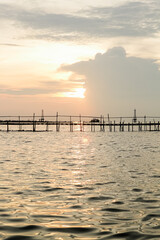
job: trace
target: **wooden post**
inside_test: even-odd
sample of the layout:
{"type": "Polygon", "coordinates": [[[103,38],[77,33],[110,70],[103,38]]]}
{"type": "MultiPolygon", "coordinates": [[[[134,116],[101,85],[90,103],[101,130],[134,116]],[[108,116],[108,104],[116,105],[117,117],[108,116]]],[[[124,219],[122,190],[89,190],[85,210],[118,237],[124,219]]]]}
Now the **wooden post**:
{"type": "Polygon", "coordinates": [[[130,132],[130,123],[128,123],[128,132],[130,132]]]}
{"type": "Polygon", "coordinates": [[[36,125],[35,116],[35,112],[33,115],[33,132],[37,131],[36,130],[36,125]]]}
{"type": "Polygon", "coordinates": [[[123,120],[122,126],[122,130],[124,133],[124,122],[123,120]]]}
{"type": "Polygon", "coordinates": [[[112,132],[112,124],[111,120],[109,124],[110,132],[112,132]]]}
{"type": "Polygon", "coordinates": [[[94,124],[91,120],[91,132],[95,132],[95,122],[94,124]]]}
{"type": "Polygon", "coordinates": [[[70,132],[73,132],[73,123],[71,119],[71,115],[70,117],[70,132]]]}
{"type": "Polygon", "coordinates": [[[82,125],[82,130],[84,133],[84,125],[85,125],[83,120],[82,125]]]}
{"type": "Polygon", "coordinates": [[[134,125],[132,121],[132,133],[134,130],[134,125]]]}
{"type": "Polygon", "coordinates": [[[119,130],[121,133],[121,122],[120,120],[119,130]]]}
{"type": "Polygon", "coordinates": [[[141,131],[142,131],[142,125],[140,121],[138,123],[138,130],[141,131]]]}
{"type": "Polygon", "coordinates": [[[158,122],[157,131],[159,131],[159,120],[158,122]]]}
{"type": "Polygon", "coordinates": [[[148,130],[147,129],[146,120],[146,116],[144,116],[144,131],[148,130]]]}
{"type": "Polygon", "coordinates": [[[22,129],[22,126],[20,120],[20,116],[18,117],[19,121],[19,131],[23,130],[22,129]]]}
{"type": "Polygon", "coordinates": [[[60,129],[60,125],[58,119],[58,111],[56,114],[56,130],[58,133],[60,129]]]}
{"type": "Polygon", "coordinates": [[[9,132],[9,122],[7,120],[7,132],[9,132]]]}
{"type": "Polygon", "coordinates": [[[89,121],[91,129],[90,127],[91,133],[92,131],[92,120],[89,121]]]}
{"type": "Polygon", "coordinates": [[[80,130],[82,133],[82,124],[81,113],[79,116],[79,120],[80,130]]]}
{"type": "Polygon", "coordinates": [[[114,133],[116,129],[115,128],[115,119],[114,122],[114,133]]]}
{"type": "Polygon", "coordinates": [[[149,123],[149,131],[151,131],[151,120],[149,123]]]}
{"type": "Polygon", "coordinates": [[[103,131],[102,120],[102,114],[100,117],[100,131],[103,131]]]}
{"type": "Polygon", "coordinates": [[[105,126],[104,115],[103,118],[103,130],[105,133],[105,126]]]}
{"type": "Polygon", "coordinates": [[[92,124],[92,120],[90,120],[91,132],[93,131],[92,124]]]}
{"type": "Polygon", "coordinates": [[[49,130],[48,120],[46,123],[46,131],[50,131],[49,130]]]}

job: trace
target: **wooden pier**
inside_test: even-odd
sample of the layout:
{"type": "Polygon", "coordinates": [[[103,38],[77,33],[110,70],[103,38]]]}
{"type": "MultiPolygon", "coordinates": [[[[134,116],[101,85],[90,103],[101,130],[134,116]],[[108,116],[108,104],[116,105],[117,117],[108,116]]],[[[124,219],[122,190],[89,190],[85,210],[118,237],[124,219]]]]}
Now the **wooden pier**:
{"type": "Polygon", "coordinates": [[[107,131],[108,132],[115,132],[117,131],[122,132],[126,131],[130,132],[139,131],[139,132],[144,131],[160,131],[160,117],[152,117],[148,116],[140,117],[136,117],[134,113],[134,117],[110,117],[108,113],[108,117],[100,116],[84,116],[80,115],[78,116],[60,115],[57,113],[53,116],[44,116],[43,111],[41,116],[37,116],[34,114],[31,116],[0,116],[0,132],[3,131],[9,132],[12,131],[21,131],[19,132],[30,131],[34,132],[41,131],[54,131],[58,132],[62,129],[63,132],[64,126],[68,126],[67,130],[71,132],[76,131],[82,131],[80,132],[87,131],[96,132],[98,131],[103,132],[107,131]]]}

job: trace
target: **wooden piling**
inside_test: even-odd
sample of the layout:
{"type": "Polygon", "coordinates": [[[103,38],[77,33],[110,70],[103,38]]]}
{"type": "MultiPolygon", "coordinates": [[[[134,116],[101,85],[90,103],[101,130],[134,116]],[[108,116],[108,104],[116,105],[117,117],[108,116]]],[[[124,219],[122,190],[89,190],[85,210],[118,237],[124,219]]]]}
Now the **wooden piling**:
{"type": "Polygon", "coordinates": [[[112,132],[112,123],[110,121],[109,126],[109,131],[112,132]]]}
{"type": "Polygon", "coordinates": [[[103,118],[103,132],[105,132],[105,124],[104,115],[103,118]]]}
{"type": "Polygon", "coordinates": [[[128,123],[128,132],[130,132],[130,123],[128,123]]]}
{"type": "Polygon", "coordinates": [[[19,131],[22,131],[22,127],[21,123],[20,116],[18,117],[19,123],[19,131]]]}
{"type": "Polygon", "coordinates": [[[59,132],[60,128],[60,126],[58,118],[58,111],[56,114],[56,132],[59,132]]]}
{"type": "Polygon", "coordinates": [[[134,125],[132,121],[132,133],[134,130],[134,125]]]}
{"type": "Polygon", "coordinates": [[[49,124],[47,120],[46,125],[46,131],[49,131],[49,124]]]}
{"type": "Polygon", "coordinates": [[[70,132],[73,132],[73,123],[70,115],[70,132]]]}
{"type": "Polygon", "coordinates": [[[123,120],[122,126],[122,130],[124,133],[124,122],[123,120]]]}
{"type": "Polygon", "coordinates": [[[114,133],[116,130],[116,124],[114,120],[114,133]]]}
{"type": "Polygon", "coordinates": [[[100,130],[102,133],[103,129],[102,116],[101,114],[100,119],[100,130]]]}
{"type": "Polygon", "coordinates": [[[37,131],[36,130],[36,125],[35,116],[35,112],[33,115],[33,132],[37,131]]]}
{"type": "Polygon", "coordinates": [[[79,122],[80,130],[82,133],[83,127],[82,126],[82,122],[81,113],[79,116],[79,122]]]}
{"type": "Polygon", "coordinates": [[[7,132],[9,132],[9,122],[7,120],[7,132]]]}
{"type": "Polygon", "coordinates": [[[94,124],[91,120],[91,132],[95,132],[95,122],[94,124]]]}

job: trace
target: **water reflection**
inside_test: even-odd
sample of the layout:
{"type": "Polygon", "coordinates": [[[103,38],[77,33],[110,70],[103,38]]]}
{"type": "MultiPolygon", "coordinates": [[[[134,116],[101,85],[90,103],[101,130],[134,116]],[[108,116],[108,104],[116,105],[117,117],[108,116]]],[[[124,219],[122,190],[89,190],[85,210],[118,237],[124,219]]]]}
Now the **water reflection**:
{"type": "Polygon", "coordinates": [[[160,149],[160,139],[159,135],[152,133],[91,133],[83,132],[66,133],[68,132],[52,133],[8,133],[1,133],[0,170],[1,177],[0,182],[0,237],[2,240],[11,239],[44,239],[126,239],[130,240],[135,239],[160,239],[160,227],[159,223],[160,217],[159,207],[160,201],[159,181],[160,177],[160,163],[159,159],[160,149]]]}

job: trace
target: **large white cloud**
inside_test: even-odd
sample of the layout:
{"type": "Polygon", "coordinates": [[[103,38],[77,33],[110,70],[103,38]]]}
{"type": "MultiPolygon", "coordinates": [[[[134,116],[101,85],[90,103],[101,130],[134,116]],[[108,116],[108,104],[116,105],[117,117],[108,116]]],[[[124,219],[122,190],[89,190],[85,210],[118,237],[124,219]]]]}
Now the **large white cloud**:
{"type": "Polygon", "coordinates": [[[136,106],[141,112],[146,111],[151,112],[155,110],[155,114],[156,112],[157,104],[160,100],[160,72],[156,63],[151,59],[145,59],[133,57],[127,57],[124,49],[120,47],[116,47],[107,51],[106,53],[102,54],[97,54],[93,60],[85,61],[78,62],[74,64],[62,66],[61,69],[63,71],[71,71],[85,76],[86,80],[86,89],[87,87],[86,97],[95,111],[103,113],[109,112],[117,114],[121,112],[128,112],[133,110],[136,106]]]}

